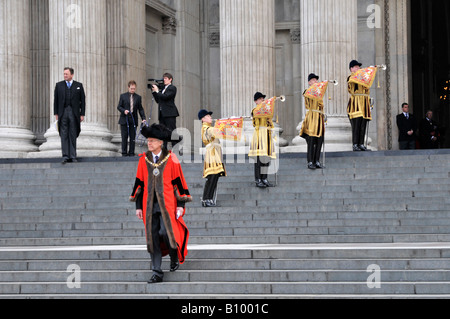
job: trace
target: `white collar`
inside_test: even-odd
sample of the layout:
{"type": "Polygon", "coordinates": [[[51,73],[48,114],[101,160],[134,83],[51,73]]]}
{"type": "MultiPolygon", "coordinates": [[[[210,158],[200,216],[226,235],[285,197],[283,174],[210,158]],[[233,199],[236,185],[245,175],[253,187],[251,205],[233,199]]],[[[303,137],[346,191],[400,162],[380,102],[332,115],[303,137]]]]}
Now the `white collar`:
{"type": "Polygon", "coordinates": [[[157,156],[160,160],[161,159],[162,151],[162,149],[160,153],[155,155],[156,154],[152,153],[153,158],[153,162],[156,163],[157,162],[156,159],[157,156]]]}

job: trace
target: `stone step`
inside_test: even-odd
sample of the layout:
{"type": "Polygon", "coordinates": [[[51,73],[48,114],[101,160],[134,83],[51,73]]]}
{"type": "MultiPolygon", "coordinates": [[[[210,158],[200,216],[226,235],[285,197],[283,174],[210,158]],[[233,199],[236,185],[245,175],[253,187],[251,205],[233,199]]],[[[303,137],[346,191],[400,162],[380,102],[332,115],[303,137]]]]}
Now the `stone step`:
{"type": "MultiPolygon", "coordinates": [[[[334,282],[338,283],[343,282],[365,282],[370,274],[365,270],[322,270],[313,269],[309,270],[291,270],[287,271],[269,270],[229,270],[225,272],[221,270],[192,270],[186,271],[180,270],[175,273],[166,276],[164,281],[169,283],[186,282],[210,283],[217,282],[334,282]]],[[[450,270],[382,270],[382,279],[384,283],[407,282],[450,282],[450,270]]],[[[82,271],[82,282],[101,282],[105,283],[118,282],[122,282],[145,283],[151,276],[151,271],[147,270],[102,270],[98,271],[82,271]]],[[[64,271],[4,271],[0,273],[0,282],[5,284],[9,282],[25,283],[42,282],[66,282],[71,273],[64,271]]]]}
{"type": "Polygon", "coordinates": [[[126,283],[105,283],[91,282],[83,283],[80,289],[69,289],[65,283],[52,283],[40,282],[35,283],[0,284],[0,294],[23,294],[32,295],[37,294],[42,295],[57,294],[100,294],[104,295],[111,294],[120,294],[159,295],[164,294],[172,296],[183,295],[194,295],[198,294],[209,296],[218,294],[223,295],[264,295],[269,296],[278,295],[285,296],[302,294],[307,295],[350,295],[354,296],[360,294],[385,295],[389,294],[408,295],[422,294],[433,295],[450,294],[450,282],[396,283],[383,283],[380,289],[370,289],[366,283],[354,282],[337,283],[323,282],[298,282],[294,283],[278,282],[267,283],[243,282],[181,283],[173,283],[167,282],[163,284],[153,285],[132,282],[126,283]]]}

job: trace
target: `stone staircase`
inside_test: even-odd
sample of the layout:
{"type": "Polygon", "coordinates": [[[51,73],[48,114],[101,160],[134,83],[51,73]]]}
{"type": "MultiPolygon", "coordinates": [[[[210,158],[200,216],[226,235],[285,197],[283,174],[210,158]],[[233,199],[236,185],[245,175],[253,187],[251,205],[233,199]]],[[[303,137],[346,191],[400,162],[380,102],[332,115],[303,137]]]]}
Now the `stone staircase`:
{"type": "Polygon", "coordinates": [[[177,273],[166,273],[164,284],[148,285],[150,261],[145,245],[143,224],[136,219],[133,204],[128,202],[137,166],[137,159],[83,159],[80,163],[63,166],[56,161],[0,161],[0,298],[200,298],[431,298],[450,298],[450,150],[435,151],[352,153],[332,153],[327,157],[327,169],[323,171],[308,171],[302,154],[282,155],[277,177],[278,187],[263,190],[253,187],[253,164],[227,164],[229,177],[219,182],[219,208],[202,208],[200,202],[204,181],[201,177],[202,163],[183,163],[183,170],[195,202],[188,205],[186,220],[191,234],[188,259],[177,273]],[[70,283],[79,269],[80,287],[73,287],[70,283]]]}

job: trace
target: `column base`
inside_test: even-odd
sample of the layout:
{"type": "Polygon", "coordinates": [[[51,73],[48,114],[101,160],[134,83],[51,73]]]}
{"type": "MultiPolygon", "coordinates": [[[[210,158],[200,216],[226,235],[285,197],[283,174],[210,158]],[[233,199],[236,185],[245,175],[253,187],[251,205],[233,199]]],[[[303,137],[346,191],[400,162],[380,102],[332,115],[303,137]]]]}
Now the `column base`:
{"type": "Polygon", "coordinates": [[[36,137],[30,130],[22,128],[6,127],[2,127],[0,130],[0,158],[6,159],[7,158],[26,158],[29,153],[36,152],[38,151],[38,147],[34,143],[36,137]]]}
{"type": "MultiPolygon", "coordinates": [[[[325,152],[349,152],[353,151],[352,136],[352,132],[350,123],[347,117],[336,117],[334,118],[329,118],[328,123],[326,128],[325,143],[325,152]]],[[[286,147],[281,150],[281,153],[307,153],[307,145],[306,140],[299,136],[294,138],[292,142],[293,146],[286,147]]],[[[369,138],[369,149],[376,151],[376,149],[372,147],[372,139],[369,138]]],[[[300,132],[302,123],[300,123],[298,129],[300,132]]]]}
{"type": "MultiPolygon", "coordinates": [[[[119,147],[111,143],[113,136],[106,127],[105,125],[96,124],[92,124],[82,124],[82,131],[77,141],[77,157],[117,157],[121,156],[119,152],[119,147]]],[[[62,157],[61,148],[61,140],[55,125],[51,125],[53,126],[46,132],[45,137],[47,141],[40,147],[38,153],[29,154],[28,158],[57,158],[62,157]]]]}

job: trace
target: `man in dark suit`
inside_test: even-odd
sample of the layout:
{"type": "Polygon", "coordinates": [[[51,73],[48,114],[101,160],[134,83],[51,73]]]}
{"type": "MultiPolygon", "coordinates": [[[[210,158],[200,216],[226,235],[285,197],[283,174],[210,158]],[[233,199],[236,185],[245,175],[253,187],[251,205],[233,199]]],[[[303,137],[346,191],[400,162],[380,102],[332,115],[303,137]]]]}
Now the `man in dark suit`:
{"type": "MultiPolygon", "coordinates": [[[[176,118],[180,116],[177,108],[175,104],[175,100],[177,93],[177,88],[172,84],[173,80],[173,76],[169,73],[164,73],[163,78],[165,87],[161,92],[157,85],[153,85],[152,90],[153,95],[156,102],[159,106],[159,110],[158,115],[159,123],[167,127],[172,133],[176,128],[176,118]]],[[[172,146],[176,145],[178,141],[174,141],[172,138],[172,146]]],[[[167,149],[167,142],[165,142],[165,146],[167,149]]]]}
{"type": "Polygon", "coordinates": [[[138,111],[143,122],[146,123],[146,117],[145,112],[142,105],[142,97],[135,93],[137,85],[135,81],[130,81],[128,85],[128,93],[125,93],[120,96],[120,100],[117,108],[121,114],[118,125],[121,125],[122,147],[122,156],[124,157],[128,156],[132,157],[135,156],[135,149],[136,133],[138,121],[138,111]],[[128,151],[128,139],[130,139],[130,145],[128,151]]]}
{"type": "Polygon", "coordinates": [[[426,116],[420,123],[419,129],[420,135],[421,149],[439,149],[439,144],[438,140],[439,138],[439,127],[438,123],[433,120],[433,112],[430,110],[428,110],[426,116]]]}
{"type": "Polygon", "coordinates": [[[413,150],[417,147],[415,146],[416,140],[415,135],[417,131],[417,124],[415,119],[413,115],[409,113],[409,106],[407,103],[403,103],[402,108],[402,113],[397,116],[397,124],[399,131],[399,142],[400,150],[413,150]]]}
{"type": "Polygon", "coordinates": [[[77,161],[77,139],[81,132],[81,122],[83,122],[85,118],[85,92],[82,84],[73,80],[74,72],[73,68],[64,68],[64,80],[56,84],[54,95],[54,114],[58,123],[58,127],[61,140],[62,148],[63,164],[77,161]]]}

